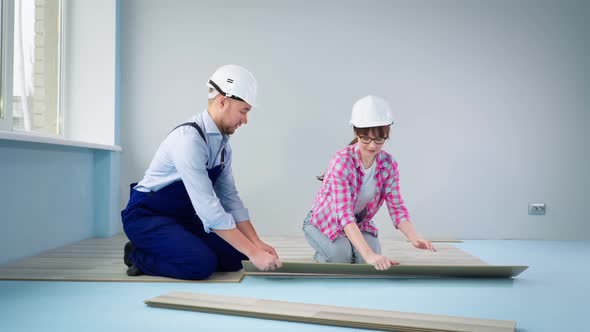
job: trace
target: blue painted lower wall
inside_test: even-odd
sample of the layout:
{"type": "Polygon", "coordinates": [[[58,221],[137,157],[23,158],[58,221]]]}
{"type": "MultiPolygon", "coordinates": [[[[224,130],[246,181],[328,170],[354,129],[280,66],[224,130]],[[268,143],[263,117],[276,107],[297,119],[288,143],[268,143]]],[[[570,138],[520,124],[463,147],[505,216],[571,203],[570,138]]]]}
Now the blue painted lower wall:
{"type": "Polygon", "coordinates": [[[120,163],[120,154],[117,152],[102,150],[94,150],[94,157],[93,189],[94,197],[94,236],[99,237],[107,237],[122,231],[120,216],[119,203],[120,163]]]}
{"type": "Polygon", "coordinates": [[[0,264],[94,236],[110,236],[120,231],[120,223],[118,215],[118,190],[119,156],[118,152],[46,144],[0,140],[0,264]]]}

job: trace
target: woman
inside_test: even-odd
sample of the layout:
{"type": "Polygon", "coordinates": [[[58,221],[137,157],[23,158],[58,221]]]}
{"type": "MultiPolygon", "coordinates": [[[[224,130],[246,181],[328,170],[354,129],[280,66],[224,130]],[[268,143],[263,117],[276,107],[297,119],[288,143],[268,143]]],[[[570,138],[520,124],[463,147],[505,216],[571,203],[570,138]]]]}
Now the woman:
{"type": "Polygon", "coordinates": [[[388,138],[393,119],[387,102],[382,98],[370,95],[359,100],[354,104],[350,124],[354,127],[355,138],[349,146],[337,152],[330,162],[326,174],[318,178],[324,182],[315,199],[312,209],[304,220],[303,229],[307,241],[316,251],[314,259],[319,262],[350,263],[369,263],[379,270],[384,270],[399,263],[381,254],[381,249],[377,236],[377,229],[372,220],[385,201],[395,227],[401,231],[415,248],[436,251],[431,243],[417,235],[399,191],[399,176],[396,163],[389,153],[381,149],[388,138]]]}

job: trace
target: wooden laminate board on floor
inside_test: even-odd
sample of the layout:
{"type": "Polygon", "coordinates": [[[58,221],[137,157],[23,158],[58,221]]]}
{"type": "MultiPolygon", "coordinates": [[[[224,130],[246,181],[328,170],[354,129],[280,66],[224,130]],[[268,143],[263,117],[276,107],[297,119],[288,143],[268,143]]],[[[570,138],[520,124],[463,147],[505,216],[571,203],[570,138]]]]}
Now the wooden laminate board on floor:
{"type": "Polygon", "coordinates": [[[237,283],[241,281],[244,276],[243,271],[233,272],[217,272],[210,279],[199,281],[190,281],[163,277],[143,276],[130,277],[126,275],[126,267],[123,263],[123,247],[128,239],[123,235],[117,235],[110,238],[95,238],[84,240],[74,244],[44,252],[38,255],[20,260],[0,267],[0,280],[76,281],[117,282],[212,282],[237,283]]]}
{"type": "Polygon", "coordinates": [[[390,331],[431,331],[435,332],[450,331],[505,332],[515,331],[516,322],[509,320],[497,320],[412,313],[393,311],[321,305],[250,298],[181,292],[174,292],[149,299],[144,302],[149,306],[172,309],[187,310],[212,313],[308,323],[390,331]]]}
{"type": "MultiPolygon", "coordinates": [[[[0,266],[0,280],[45,280],[68,281],[111,281],[134,282],[187,282],[184,280],[178,280],[169,278],[145,276],[129,277],[125,274],[126,268],[122,261],[123,247],[127,240],[123,233],[109,238],[92,238],[59,248],[54,249],[26,258],[0,266]]],[[[381,239],[383,253],[405,265],[488,265],[478,258],[448,244],[436,243],[437,252],[430,252],[416,249],[405,241],[381,239]]],[[[265,241],[275,247],[282,260],[298,262],[313,262],[313,251],[302,236],[288,237],[265,237],[265,241]]],[[[240,282],[244,275],[243,271],[234,272],[216,273],[210,279],[197,282],[240,282]]]]}
{"type": "Polygon", "coordinates": [[[302,262],[284,262],[282,267],[272,271],[260,271],[250,261],[243,261],[243,264],[246,276],[354,276],[359,277],[363,276],[378,277],[452,277],[475,278],[510,278],[518,275],[529,267],[525,266],[472,265],[399,265],[393,266],[387,270],[376,270],[372,265],[366,264],[350,264],[328,263],[302,262]]]}

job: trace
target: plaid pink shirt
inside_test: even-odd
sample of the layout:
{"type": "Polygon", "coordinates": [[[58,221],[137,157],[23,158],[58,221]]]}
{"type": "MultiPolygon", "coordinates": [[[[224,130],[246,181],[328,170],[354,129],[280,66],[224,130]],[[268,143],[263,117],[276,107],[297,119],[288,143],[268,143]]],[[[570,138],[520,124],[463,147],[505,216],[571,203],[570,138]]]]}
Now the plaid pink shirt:
{"type": "MultiPolygon", "coordinates": [[[[345,235],[343,229],[347,224],[356,222],[354,208],[358,200],[364,174],[359,148],[356,143],[337,152],[330,162],[321,187],[314,201],[310,223],[316,227],[332,241],[337,238],[345,235]]],[[[402,199],[399,188],[399,175],[396,163],[388,152],[381,150],[376,158],[376,170],[375,175],[377,194],[367,205],[367,212],[364,218],[358,221],[358,226],[361,231],[369,232],[377,236],[378,231],[372,219],[386,200],[390,215],[396,228],[401,221],[405,220],[410,221],[410,217],[402,199]]]]}

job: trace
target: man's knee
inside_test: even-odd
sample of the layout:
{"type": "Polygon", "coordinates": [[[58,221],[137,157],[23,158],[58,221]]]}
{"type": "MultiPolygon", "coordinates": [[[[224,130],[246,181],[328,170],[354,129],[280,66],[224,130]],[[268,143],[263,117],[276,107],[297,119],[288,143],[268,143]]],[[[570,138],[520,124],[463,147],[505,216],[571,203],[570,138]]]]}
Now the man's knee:
{"type": "Polygon", "coordinates": [[[233,272],[241,270],[243,267],[242,261],[244,260],[248,260],[248,258],[244,255],[240,253],[235,254],[225,257],[220,257],[219,260],[219,265],[222,271],[229,272],[233,272]]]}
{"type": "Polygon", "coordinates": [[[181,279],[194,280],[203,280],[208,278],[216,272],[219,263],[217,257],[212,254],[208,255],[200,255],[193,261],[187,263],[180,266],[182,277],[181,275],[181,279]]]}

